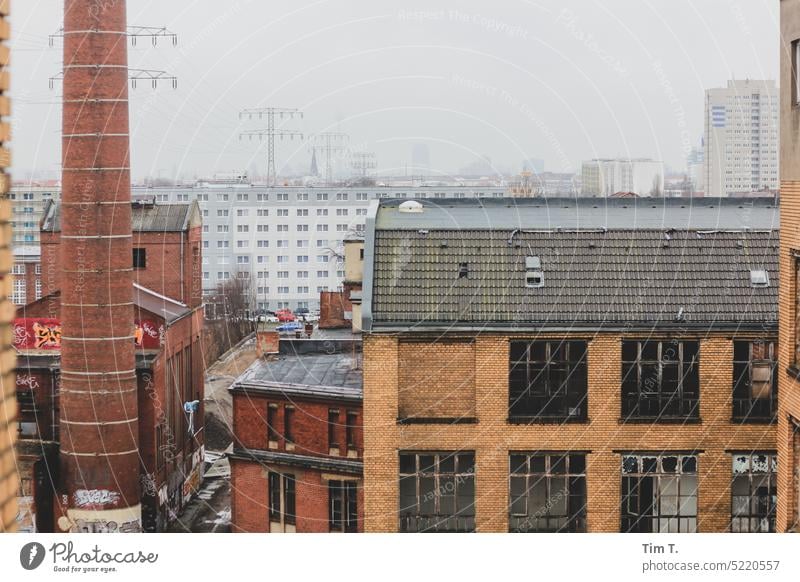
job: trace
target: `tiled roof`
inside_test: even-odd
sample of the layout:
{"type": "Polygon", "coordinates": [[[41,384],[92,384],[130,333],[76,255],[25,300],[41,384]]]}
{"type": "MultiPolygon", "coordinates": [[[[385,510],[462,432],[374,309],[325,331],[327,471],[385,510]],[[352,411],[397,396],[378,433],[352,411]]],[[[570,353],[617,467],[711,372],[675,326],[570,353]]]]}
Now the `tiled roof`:
{"type": "MultiPolygon", "coordinates": [[[[727,326],[777,325],[778,251],[777,211],[774,229],[740,230],[740,214],[730,230],[648,228],[572,229],[568,220],[549,230],[520,231],[513,228],[433,228],[431,215],[392,216],[382,222],[382,206],[378,211],[371,276],[371,320],[373,330],[382,326],[487,327],[608,327],[632,325],[727,326]],[[531,289],[525,285],[526,255],[540,257],[545,286],[531,289]],[[751,286],[750,270],[768,270],[770,285],[764,289],[751,286]],[[400,228],[392,220],[408,221],[416,216],[427,222],[424,229],[400,228]],[[462,263],[466,263],[467,275],[459,278],[462,263]]],[[[468,223],[480,222],[486,215],[483,208],[472,208],[477,217],[466,217],[468,223]]],[[[682,222],[687,216],[669,217],[664,222],[682,222]]],[[[583,213],[589,223],[600,222],[599,218],[583,213]]],[[[752,216],[757,227],[763,225],[763,217],[752,216]]],[[[733,221],[722,221],[722,227],[733,221]]]]}

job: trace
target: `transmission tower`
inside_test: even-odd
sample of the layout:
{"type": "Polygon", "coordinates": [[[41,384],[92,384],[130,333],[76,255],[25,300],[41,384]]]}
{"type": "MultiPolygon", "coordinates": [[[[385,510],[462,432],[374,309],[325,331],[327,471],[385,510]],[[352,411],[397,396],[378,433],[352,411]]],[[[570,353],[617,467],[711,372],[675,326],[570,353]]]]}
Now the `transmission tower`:
{"type": "Polygon", "coordinates": [[[326,185],[329,186],[333,184],[333,156],[335,152],[346,151],[346,147],[349,141],[349,135],[341,132],[324,132],[313,136],[312,148],[323,152],[325,156],[325,177],[326,185]]]}
{"type": "MultiPolygon", "coordinates": [[[[177,34],[170,31],[165,27],[135,26],[126,27],[127,36],[130,40],[132,46],[137,46],[137,38],[150,38],[154,47],[158,44],[158,39],[167,39],[176,47],[178,40],[177,34]]],[[[164,71],[159,70],[139,69],[128,68],[129,80],[133,89],[137,89],[137,81],[149,81],[155,90],[160,82],[167,81],[171,83],[173,89],[177,88],[177,77],[171,75],[164,71]]],[[[49,35],[49,44],[51,48],[55,46],[56,40],[64,38],[64,28],[62,27],[54,33],[49,35]]],[[[49,88],[53,89],[56,82],[63,80],[64,74],[63,70],[57,74],[49,78],[49,88]]]]}
{"type": "Polygon", "coordinates": [[[375,154],[374,152],[357,151],[351,153],[351,166],[358,176],[365,178],[368,174],[369,170],[374,170],[377,166],[375,154]]]}
{"type": "Polygon", "coordinates": [[[292,140],[296,137],[303,140],[303,135],[300,131],[280,129],[275,129],[275,120],[276,114],[282,121],[285,117],[292,120],[296,115],[303,119],[303,113],[297,109],[292,108],[266,107],[264,108],[246,109],[240,112],[240,119],[246,118],[251,119],[257,118],[263,120],[266,116],[267,124],[267,129],[251,130],[240,133],[240,140],[244,137],[266,139],[268,152],[267,173],[267,186],[274,186],[276,178],[275,151],[275,137],[279,136],[281,140],[288,138],[292,140]]]}

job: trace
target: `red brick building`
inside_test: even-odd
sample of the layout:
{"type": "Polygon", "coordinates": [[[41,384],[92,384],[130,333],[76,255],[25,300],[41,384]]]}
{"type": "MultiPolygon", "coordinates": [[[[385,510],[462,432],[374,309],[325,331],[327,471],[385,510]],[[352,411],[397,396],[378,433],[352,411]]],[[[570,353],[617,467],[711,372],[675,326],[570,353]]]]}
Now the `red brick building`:
{"type": "MultiPolygon", "coordinates": [[[[134,328],[138,398],[139,483],[141,494],[142,526],[145,531],[162,531],[201,482],[204,453],[202,428],[204,387],[201,335],[203,319],[199,284],[201,221],[198,205],[161,205],[134,203],[133,208],[134,328]]],[[[42,223],[43,258],[42,273],[46,295],[24,307],[24,316],[15,321],[14,344],[19,356],[16,383],[20,405],[18,457],[22,486],[20,506],[27,510],[21,514],[20,530],[59,531],[59,520],[67,504],[58,468],[58,452],[60,444],[60,408],[61,294],[59,281],[60,205],[49,204],[42,223]]],[[[102,493],[87,491],[80,503],[91,503],[90,497],[102,493]]]]}
{"type": "Polygon", "coordinates": [[[232,527],[234,532],[363,532],[362,461],[363,457],[362,398],[360,359],[360,342],[323,340],[282,341],[280,355],[258,360],[232,385],[233,409],[234,451],[231,455],[232,527]]]}

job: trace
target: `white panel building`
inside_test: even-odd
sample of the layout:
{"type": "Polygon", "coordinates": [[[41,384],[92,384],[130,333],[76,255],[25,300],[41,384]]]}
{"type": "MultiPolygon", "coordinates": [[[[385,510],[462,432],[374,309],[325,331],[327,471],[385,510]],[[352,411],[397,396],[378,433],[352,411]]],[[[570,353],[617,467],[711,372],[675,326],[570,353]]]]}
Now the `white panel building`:
{"type": "Polygon", "coordinates": [[[664,189],[664,169],[663,162],[644,158],[627,159],[619,158],[615,159],[594,159],[582,163],[582,196],[608,197],[621,192],[627,193],[631,192],[642,197],[654,196],[658,197],[663,195],[664,189]]]}
{"type": "Polygon", "coordinates": [[[775,80],[733,80],[727,82],[727,87],[707,89],[705,98],[704,169],[705,196],[733,196],[763,190],[777,190],[779,186],[778,161],[778,131],[779,125],[778,96],[775,80]]]}

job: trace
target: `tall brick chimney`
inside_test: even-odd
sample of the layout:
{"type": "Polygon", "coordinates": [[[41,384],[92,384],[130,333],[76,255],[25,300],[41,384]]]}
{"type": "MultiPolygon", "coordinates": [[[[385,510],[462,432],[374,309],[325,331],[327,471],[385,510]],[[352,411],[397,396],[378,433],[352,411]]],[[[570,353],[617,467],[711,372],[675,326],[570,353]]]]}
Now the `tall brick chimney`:
{"type": "Polygon", "coordinates": [[[139,477],[138,421],[133,324],[131,192],[130,188],[126,0],[65,0],[64,29],[63,135],[62,171],[61,292],[62,345],[61,354],[60,438],[63,493],[68,495],[67,515],[59,520],[60,527],[76,532],[141,531],[139,477]]]}

